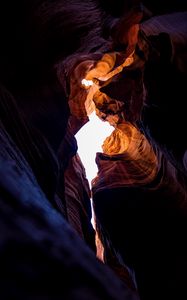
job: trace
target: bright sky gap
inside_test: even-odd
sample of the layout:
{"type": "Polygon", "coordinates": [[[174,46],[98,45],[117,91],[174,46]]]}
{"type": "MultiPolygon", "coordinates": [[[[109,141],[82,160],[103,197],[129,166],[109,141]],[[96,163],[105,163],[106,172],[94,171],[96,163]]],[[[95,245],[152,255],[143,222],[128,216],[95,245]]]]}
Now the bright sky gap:
{"type": "Polygon", "coordinates": [[[87,177],[90,184],[93,178],[96,177],[98,171],[97,166],[95,162],[96,152],[103,152],[102,149],[102,145],[105,139],[111,134],[114,129],[108,122],[104,122],[99,119],[96,115],[95,110],[89,117],[90,121],[80,129],[76,136],[77,141],[78,145],[78,153],[85,168],[87,177]]]}

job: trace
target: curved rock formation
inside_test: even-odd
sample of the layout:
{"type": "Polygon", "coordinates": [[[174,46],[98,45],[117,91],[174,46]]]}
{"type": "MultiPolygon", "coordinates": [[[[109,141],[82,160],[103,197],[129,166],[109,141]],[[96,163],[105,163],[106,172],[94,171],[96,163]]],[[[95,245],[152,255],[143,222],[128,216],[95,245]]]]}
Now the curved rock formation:
{"type": "MultiPolygon", "coordinates": [[[[186,113],[183,102],[186,98],[186,13],[167,15],[152,18],[140,24],[141,20],[149,18],[159,7],[148,3],[148,9],[140,5],[140,0],[115,1],[95,0],[16,1],[8,0],[1,3],[0,14],[0,30],[1,36],[0,59],[0,221],[1,230],[0,257],[1,262],[0,299],[108,299],[139,300],[150,300],[182,299],[186,297],[187,250],[185,245],[187,212],[187,141],[185,137],[186,113]],[[113,124],[115,130],[103,145],[103,153],[97,153],[98,175],[93,181],[92,190],[95,214],[97,243],[102,247],[102,259],[116,274],[95,258],[94,232],[91,222],[90,192],[82,163],[77,154],[77,147],[74,135],[88,120],[88,116],[95,109],[98,117],[113,124]]],[[[178,1],[177,8],[183,2],[178,1]]],[[[165,10],[160,6],[160,13],[165,10]]]]}
{"type": "Polygon", "coordinates": [[[98,152],[96,160],[98,165],[98,175],[92,182],[93,188],[93,192],[108,188],[110,189],[112,188],[128,186],[141,186],[148,184],[154,180],[157,174],[158,170],[158,160],[154,151],[152,147],[147,140],[144,135],[140,133],[140,131],[130,124],[124,122],[124,123],[117,125],[116,129],[112,132],[111,136],[106,139],[103,145],[103,154],[98,152]]]}

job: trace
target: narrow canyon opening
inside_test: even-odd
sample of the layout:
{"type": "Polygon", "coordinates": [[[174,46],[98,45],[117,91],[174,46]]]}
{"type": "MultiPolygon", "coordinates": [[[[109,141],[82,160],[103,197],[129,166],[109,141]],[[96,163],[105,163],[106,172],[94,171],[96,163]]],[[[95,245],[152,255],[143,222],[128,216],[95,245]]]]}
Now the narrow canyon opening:
{"type": "Polygon", "coordinates": [[[85,78],[83,78],[81,82],[82,88],[87,89],[87,96],[84,103],[84,108],[89,118],[89,122],[84,125],[76,134],[75,136],[77,140],[78,148],[78,153],[85,168],[87,178],[91,188],[91,181],[96,177],[98,169],[95,160],[97,152],[103,152],[102,146],[104,141],[114,130],[117,122],[119,118],[118,114],[118,110],[120,110],[123,105],[118,101],[114,100],[115,104],[113,103],[110,109],[113,111],[111,115],[107,113],[104,114],[100,111],[101,107],[110,106],[111,99],[106,95],[99,91],[101,86],[100,87],[100,82],[106,82],[116,75],[122,71],[124,67],[131,65],[134,59],[133,56],[133,52],[125,59],[124,59],[123,63],[114,68],[116,60],[116,53],[106,53],[102,58],[97,64],[95,68],[91,69],[87,74],[85,78]],[[102,115],[107,116],[108,120],[102,121],[102,115]],[[100,114],[100,119],[97,115],[96,110],[100,114]],[[117,109],[114,113],[114,106],[117,109]]]}
{"type": "Polygon", "coordinates": [[[102,147],[102,145],[105,139],[113,132],[114,128],[114,127],[109,124],[109,122],[105,122],[99,119],[96,114],[94,110],[90,115],[89,118],[89,122],[84,125],[78,132],[75,137],[76,137],[78,146],[78,152],[82,162],[85,168],[88,181],[91,187],[91,180],[95,177],[96,177],[98,169],[95,161],[96,153],[99,152],[103,152],[102,147]]]}

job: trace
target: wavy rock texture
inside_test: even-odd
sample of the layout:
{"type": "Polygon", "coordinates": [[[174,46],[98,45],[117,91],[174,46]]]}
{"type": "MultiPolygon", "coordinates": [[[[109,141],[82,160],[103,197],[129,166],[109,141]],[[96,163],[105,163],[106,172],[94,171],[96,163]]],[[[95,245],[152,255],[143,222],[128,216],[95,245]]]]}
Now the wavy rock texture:
{"type": "Polygon", "coordinates": [[[95,251],[95,235],[94,230],[91,223],[92,212],[91,211],[91,204],[90,200],[91,194],[87,178],[85,172],[84,168],[78,154],[74,155],[69,162],[68,166],[64,173],[65,182],[65,197],[67,213],[67,220],[77,232],[82,239],[95,251]]]}
{"type": "MultiPolygon", "coordinates": [[[[140,25],[143,14],[139,1],[107,1],[103,0],[65,1],[14,1],[8,0],[1,3],[0,18],[1,45],[0,50],[0,81],[10,92],[0,87],[0,225],[1,229],[0,256],[1,265],[0,288],[0,299],[109,299],[138,300],[140,296],[144,300],[186,299],[186,281],[187,259],[186,255],[187,183],[187,145],[185,136],[186,112],[183,100],[186,100],[186,55],[186,13],[175,14],[153,18],[140,25]],[[120,280],[108,268],[98,261],[88,245],[95,251],[94,232],[91,224],[90,193],[82,164],[77,154],[77,147],[74,135],[88,120],[88,116],[95,109],[101,119],[109,121],[116,129],[103,145],[104,153],[96,155],[99,168],[98,177],[93,182],[93,196],[97,234],[102,244],[102,260],[116,273],[120,280]],[[85,78],[94,82],[92,88],[86,88],[81,82],[85,78]]],[[[153,5],[148,2],[148,8],[162,12],[164,7],[157,7],[159,2],[153,5]]],[[[180,8],[181,1],[177,1],[176,7],[180,8]]],[[[147,16],[152,14],[147,10],[147,16]]]]}
{"type": "Polygon", "coordinates": [[[109,137],[104,141],[103,148],[103,154],[98,152],[96,160],[98,165],[98,175],[92,182],[93,188],[93,192],[107,188],[113,188],[125,186],[135,186],[144,185],[148,184],[153,181],[158,171],[158,163],[156,155],[154,152],[152,147],[147,140],[144,135],[140,133],[141,132],[129,123],[123,123],[119,124],[109,137]]]}
{"type": "MultiPolygon", "coordinates": [[[[185,26],[181,28],[180,24],[184,24],[185,14],[174,15],[173,20],[178,20],[179,16],[184,19],[178,26],[171,44],[169,35],[164,34],[147,37],[141,31],[138,41],[138,48],[133,55],[133,63],[108,80],[107,76],[118,67],[117,57],[125,59],[125,55],[110,54],[86,74],[88,79],[99,78],[94,84],[99,86],[92,90],[89,100],[93,98],[97,114],[101,119],[109,121],[115,128],[114,132],[106,140],[103,145],[103,153],[97,153],[98,175],[92,182],[92,188],[98,235],[104,249],[100,248],[103,260],[130,286],[136,287],[136,281],[142,299],[167,299],[168,295],[170,299],[178,297],[178,293],[185,293],[185,268],[186,260],[184,252],[185,247],[183,238],[186,225],[186,196],[185,156],[186,142],[180,128],[184,128],[185,121],[182,103],[177,109],[182,118],[178,124],[171,121],[172,115],[174,121],[174,102],[180,87],[184,88],[185,68],[176,57],[179,56],[185,44],[185,30],[178,34],[185,26]],[[158,107],[157,119],[151,120],[151,111],[158,107]],[[175,137],[180,136],[180,144],[176,144],[173,138],[173,132],[175,137]],[[170,66],[177,63],[178,68],[182,75],[170,66]],[[175,261],[173,275],[170,268],[171,261],[175,261]],[[173,81],[172,88],[168,88],[172,77],[178,80],[173,81]],[[166,116],[166,107],[172,108],[166,116]],[[177,251],[174,246],[177,242],[180,247],[177,251]],[[174,230],[182,235],[172,234],[174,230]],[[150,294],[152,290],[156,290],[155,295],[150,294]],[[153,233],[149,238],[148,229],[153,233]],[[173,90],[169,94],[169,99],[167,94],[169,89],[173,90]],[[160,245],[163,245],[163,252],[159,249],[160,245]],[[162,267],[164,274],[159,274],[162,267]],[[159,276],[159,287],[156,283],[159,276]],[[150,257],[157,257],[153,261],[150,257]],[[132,276],[134,271],[136,280],[132,276]],[[169,291],[168,286],[172,287],[169,291]]],[[[160,29],[171,28],[167,23],[173,16],[164,16],[145,22],[141,27],[146,34],[153,34],[158,33],[160,29]]],[[[172,28],[168,33],[173,33],[172,28]]],[[[83,107],[85,113],[87,109],[83,107]]]]}

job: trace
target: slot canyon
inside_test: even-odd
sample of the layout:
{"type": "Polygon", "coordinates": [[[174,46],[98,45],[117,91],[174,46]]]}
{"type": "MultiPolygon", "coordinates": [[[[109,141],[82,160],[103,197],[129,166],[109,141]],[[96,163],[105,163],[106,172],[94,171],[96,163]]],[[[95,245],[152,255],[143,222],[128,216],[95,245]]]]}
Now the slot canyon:
{"type": "Polygon", "coordinates": [[[111,0],[17,0],[3,0],[0,5],[0,31],[1,35],[0,58],[0,246],[0,300],[57,300],[180,300],[187,299],[187,249],[186,244],[187,224],[187,112],[185,103],[187,98],[187,2],[182,0],[167,1],[111,0]]]}

